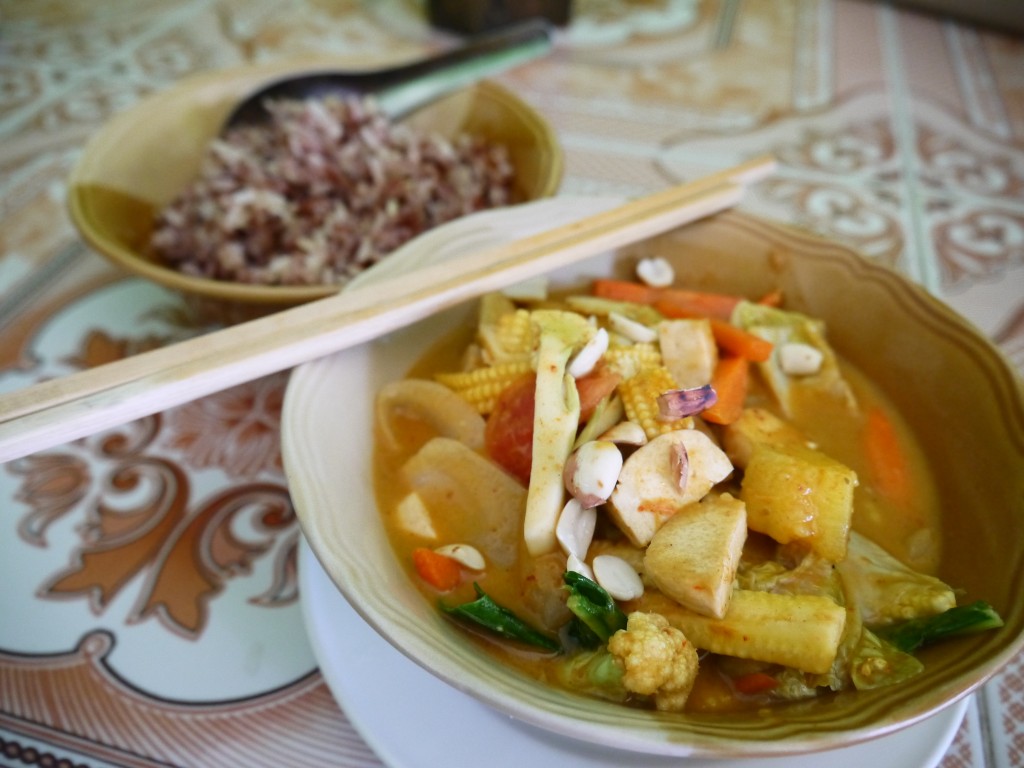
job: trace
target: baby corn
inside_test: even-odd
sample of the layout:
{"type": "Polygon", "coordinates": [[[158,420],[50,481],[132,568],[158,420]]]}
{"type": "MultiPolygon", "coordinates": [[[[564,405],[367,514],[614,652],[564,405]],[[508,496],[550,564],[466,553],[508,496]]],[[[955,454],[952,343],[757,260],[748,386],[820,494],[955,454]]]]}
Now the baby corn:
{"type": "Polygon", "coordinates": [[[657,399],[660,395],[678,387],[667,369],[660,365],[643,368],[631,377],[624,379],[619,385],[619,393],[622,399],[627,418],[641,426],[649,439],[674,430],[693,427],[693,419],[689,417],[669,421],[663,420],[660,416],[657,399]]]}
{"type": "Polygon", "coordinates": [[[474,407],[479,413],[486,415],[492,412],[498,397],[513,381],[532,370],[529,358],[507,361],[495,365],[462,372],[436,373],[435,380],[451,389],[474,407]]]}
{"type": "Polygon", "coordinates": [[[624,379],[630,378],[643,369],[662,365],[662,357],[658,345],[650,342],[643,342],[622,346],[613,346],[608,349],[604,357],[605,361],[609,368],[620,375],[624,379]]]}
{"type": "Polygon", "coordinates": [[[728,611],[723,619],[710,618],[683,609],[668,616],[670,622],[681,629],[696,646],[720,654],[780,664],[814,674],[826,674],[835,658],[846,620],[846,610],[827,597],[812,595],[793,595],[737,590],[733,594],[728,611]]]}
{"type": "Polygon", "coordinates": [[[825,596],[781,594],[738,589],[733,592],[728,610],[722,620],[706,616],[684,608],[671,599],[652,591],[642,597],[640,609],[660,613],[674,626],[681,630],[696,647],[719,654],[783,665],[813,674],[826,674],[835,659],[846,622],[846,610],[825,596]]]}
{"type": "Polygon", "coordinates": [[[501,315],[492,322],[480,328],[480,340],[492,363],[499,364],[510,360],[529,359],[533,352],[537,341],[537,332],[532,323],[530,310],[519,308],[501,315]]]}

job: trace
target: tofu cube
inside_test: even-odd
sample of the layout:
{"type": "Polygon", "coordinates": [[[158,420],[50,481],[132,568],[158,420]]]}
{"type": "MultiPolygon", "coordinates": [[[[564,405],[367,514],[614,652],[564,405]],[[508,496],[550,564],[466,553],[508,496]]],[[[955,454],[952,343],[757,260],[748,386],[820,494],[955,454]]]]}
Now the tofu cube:
{"type": "Polygon", "coordinates": [[[689,505],[675,514],[656,532],[647,549],[644,560],[645,573],[663,593],[693,611],[716,618],[724,618],[733,590],[733,583],[747,533],[746,509],[743,502],[727,494],[707,496],[702,502],[689,505]]]}
{"type": "Polygon", "coordinates": [[[658,326],[659,344],[664,364],[680,388],[689,388],[702,386],[710,383],[718,358],[717,347],[708,318],[700,319],[678,319],[662,321],[658,326]]]}

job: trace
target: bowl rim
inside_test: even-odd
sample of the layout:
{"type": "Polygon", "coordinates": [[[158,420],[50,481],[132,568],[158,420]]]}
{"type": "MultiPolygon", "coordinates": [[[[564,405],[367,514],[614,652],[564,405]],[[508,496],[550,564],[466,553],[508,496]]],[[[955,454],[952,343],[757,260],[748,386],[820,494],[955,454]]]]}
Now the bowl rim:
{"type": "MultiPolygon", "coordinates": [[[[332,57],[285,58],[277,62],[223,68],[194,74],[177,81],[169,87],[148,95],[129,108],[114,115],[89,138],[67,178],[67,209],[73,225],[87,244],[112,263],[133,274],[178,291],[207,298],[254,305],[294,305],[330,296],[338,291],[339,287],[327,285],[297,286],[275,286],[243,283],[189,275],[172,268],[147,259],[91,226],[83,190],[94,183],[86,177],[96,166],[96,159],[91,150],[112,136],[125,131],[141,114],[159,107],[162,103],[176,100],[191,91],[199,92],[206,87],[238,81],[251,82],[256,85],[300,72],[338,70],[358,71],[367,67],[351,66],[351,59],[332,57]]],[[[525,118],[531,130],[548,149],[550,166],[536,199],[548,198],[556,194],[564,174],[564,151],[553,127],[545,117],[509,88],[487,78],[463,89],[501,100],[525,118]]]]}
{"type": "MultiPolygon", "coordinates": [[[[430,739],[449,739],[481,725],[486,744],[512,736],[519,756],[526,752],[532,760],[541,759],[540,765],[556,765],[562,757],[550,755],[549,750],[560,748],[573,751],[574,755],[604,752],[606,745],[598,745],[555,732],[542,734],[514,718],[492,717],[491,706],[484,714],[477,698],[464,694],[435,676],[418,684],[423,676],[392,667],[399,651],[362,618],[340,592],[304,537],[300,538],[298,568],[303,619],[309,629],[313,650],[329,689],[353,720],[361,736],[379,753],[386,754],[394,751],[396,737],[413,738],[408,727],[438,728],[430,739]],[[384,683],[390,694],[418,696],[452,693],[459,720],[452,726],[452,712],[446,708],[442,716],[407,707],[400,702],[397,707],[389,706],[386,715],[375,711],[382,705],[365,696],[367,690],[379,691],[375,676],[383,669],[397,672],[397,678],[384,683]],[[330,630],[358,635],[338,642],[330,630]],[[360,663],[350,667],[352,649],[360,649],[360,663]],[[520,750],[520,740],[531,740],[520,750]],[[359,622],[366,625],[353,627],[348,622],[359,622]],[[380,663],[382,657],[388,659],[387,667],[380,663]],[[453,689],[449,692],[439,690],[436,686],[453,689]]],[[[872,745],[872,755],[889,753],[892,736],[924,745],[914,749],[913,757],[924,757],[924,750],[935,766],[954,738],[971,700],[966,696],[922,722],[885,737],[826,752],[839,759],[836,768],[861,766],[866,755],[860,751],[864,744],[872,745]],[[935,741],[921,742],[921,727],[928,728],[935,741]]],[[[616,746],[600,764],[638,767],[650,765],[647,753],[622,750],[616,746]]],[[[451,747],[438,745],[426,749],[439,762],[451,759],[451,747]]],[[[823,755],[821,751],[792,756],[791,761],[806,767],[823,755]]],[[[758,757],[742,757],[744,768],[759,768],[758,757]]],[[[736,768],[737,761],[723,755],[723,768],[736,768]]],[[[897,755],[903,762],[890,765],[905,765],[908,754],[900,748],[897,755]]],[[[414,758],[400,764],[418,765],[414,758]]],[[[481,761],[487,753],[481,744],[481,761]]],[[[403,655],[402,660],[416,664],[403,655]]]]}
{"type": "MultiPolygon", "coordinates": [[[[892,699],[864,693],[857,694],[875,714],[871,724],[856,723],[831,727],[815,721],[812,729],[807,724],[814,719],[796,715],[789,736],[779,741],[751,740],[738,732],[734,737],[740,744],[725,745],[723,737],[702,735],[685,744],[664,742],[664,736],[654,744],[622,730],[609,712],[602,723],[610,732],[617,732],[620,739],[603,743],[628,749],[681,756],[771,756],[823,750],[876,738],[913,724],[973,693],[1024,648],[1024,633],[1019,632],[998,644],[999,650],[968,670],[957,668],[939,687],[945,699],[938,703],[933,699],[911,708],[904,700],[897,703],[903,713],[900,720],[886,720],[882,713],[889,711],[892,699]]],[[[820,261],[846,253],[844,269],[870,284],[882,283],[873,290],[896,291],[913,305],[911,311],[947,326],[958,336],[966,336],[1000,368],[1001,384],[1006,384],[1006,371],[1012,375],[1012,391],[1008,394],[1015,408],[1014,423],[1024,423],[1024,381],[998,348],[955,310],[891,267],[867,259],[848,246],[794,226],[734,211],[715,217],[739,227],[762,234],[773,245],[810,241],[822,250],[812,257],[820,261]]],[[[345,583],[321,551],[324,543],[308,535],[310,546],[340,591],[364,619],[401,652],[453,686],[466,691],[499,710],[548,729],[557,716],[547,712],[540,717],[507,694],[474,690],[448,673],[432,669],[393,639],[387,626],[393,618],[363,606],[355,588],[345,583]]],[[[284,417],[297,406],[298,390],[321,365],[329,364],[329,358],[302,365],[294,371],[286,392],[284,417]]],[[[291,465],[290,477],[302,473],[295,464],[295,436],[282,424],[282,446],[286,469],[291,465]]],[[[315,533],[317,526],[314,517],[311,528],[303,504],[310,489],[296,487],[296,512],[304,532],[315,533]]],[[[558,730],[576,738],[593,738],[593,721],[586,727],[562,721],[558,730]]],[[[657,738],[648,732],[646,739],[657,738]]]]}

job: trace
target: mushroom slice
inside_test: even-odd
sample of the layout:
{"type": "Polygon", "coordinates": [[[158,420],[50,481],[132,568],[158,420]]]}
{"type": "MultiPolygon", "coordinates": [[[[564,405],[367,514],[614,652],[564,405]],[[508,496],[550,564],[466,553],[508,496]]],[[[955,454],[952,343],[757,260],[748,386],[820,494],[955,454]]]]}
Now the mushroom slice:
{"type": "Polygon", "coordinates": [[[733,468],[726,454],[703,432],[693,429],[681,429],[660,435],[635,451],[624,463],[616,488],[609,499],[608,509],[613,520],[637,547],[645,547],[663,523],[683,507],[704,497],[712,487],[729,476],[733,468]],[[687,456],[685,481],[680,475],[680,448],[687,456]]]}

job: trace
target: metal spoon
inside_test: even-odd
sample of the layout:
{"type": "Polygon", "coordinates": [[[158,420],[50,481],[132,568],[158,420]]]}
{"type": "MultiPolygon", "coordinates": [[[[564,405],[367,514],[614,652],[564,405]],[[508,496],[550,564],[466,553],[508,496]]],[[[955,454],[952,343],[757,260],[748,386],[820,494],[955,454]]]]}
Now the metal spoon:
{"type": "Polygon", "coordinates": [[[547,53],[553,46],[553,27],[545,21],[537,19],[507,28],[499,32],[472,38],[466,44],[433,57],[383,70],[346,72],[335,70],[312,71],[266,84],[242,100],[229,115],[221,132],[244,125],[260,124],[270,120],[265,105],[267,100],[321,98],[331,95],[374,95],[385,114],[396,120],[444,95],[547,53]]]}

